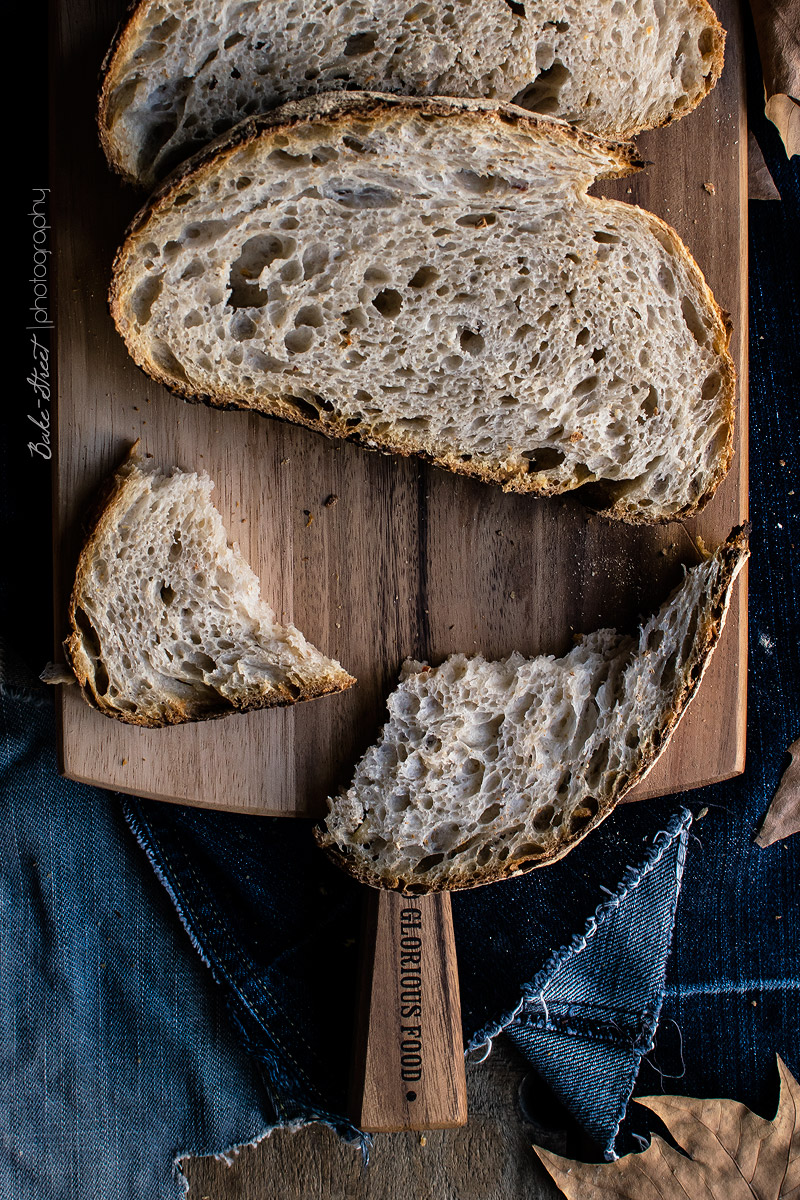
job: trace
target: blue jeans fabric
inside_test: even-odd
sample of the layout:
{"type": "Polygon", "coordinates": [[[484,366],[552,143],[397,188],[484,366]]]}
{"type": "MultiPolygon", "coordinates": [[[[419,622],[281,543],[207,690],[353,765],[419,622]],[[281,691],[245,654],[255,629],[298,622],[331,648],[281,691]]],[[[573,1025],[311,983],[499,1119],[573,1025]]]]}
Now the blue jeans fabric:
{"type": "Polygon", "coordinates": [[[211,987],[207,970],[193,952],[171,906],[126,827],[116,796],[57,777],[51,696],[8,694],[7,687],[0,699],[0,1103],[0,1197],[9,1200],[176,1200],[186,1192],[175,1160],[186,1153],[215,1153],[256,1138],[276,1119],[255,1062],[244,1053],[228,1014],[225,994],[211,987]]]}
{"type": "Polygon", "coordinates": [[[762,851],[752,842],[789,758],[786,749],[800,734],[800,392],[800,156],[787,161],[774,126],[763,117],[759,81],[754,71],[750,121],[783,200],[750,203],[750,398],[751,536],[747,764],[743,776],[690,795],[693,807],[708,806],[708,816],[694,827],[700,840],[689,853],[677,918],[661,1026],[654,1052],[644,1064],[637,1083],[637,1094],[665,1090],[705,1096],[730,1095],[771,1117],[777,1095],[776,1052],[781,1054],[797,1078],[800,1070],[800,837],[796,836],[762,851]]]}
{"type": "MultiPolygon", "coordinates": [[[[329,864],[314,846],[307,822],[237,816],[128,798],[123,802],[128,821],[167,889],[192,938],[226,995],[248,1050],[262,1066],[275,1110],[282,1121],[325,1120],[346,1136],[359,1136],[344,1116],[350,1063],[362,889],[329,864]]],[[[616,1006],[634,1031],[612,1073],[597,1081],[605,1098],[573,1105],[576,1117],[599,1132],[601,1149],[609,1149],[633,1081],[640,1051],[648,1047],[655,1023],[680,874],[675,856],[685,843],[689,814],[678,805],[650,802],[613,815],[595,834],[555,866],[494,888],[453,895],[453,918],[458,952],[465,1044],[478,1050],[512,1021],[525,992],[535,993],[572,971],[585,980],[581,997],[616,1006]],[[599,923],[606,952],[615,944],[617,960],[575,951],[599,923]],[[600,994],[599,980],[610,984],[618,975],[628,981],[620,993],[600,994]],[[620,903],[629,894],[652,899],[647,906],[620,903]],[[663,881],[657,895],[641,880],[649,874],[663,881]],[[636,929],[624,915],[635,911],[640,915],[636,929]]]]}
{"type": "Polygon", "coordinates": [[[543,1081],[599,1148],[610,1158],[643,1055],[651,1049],[662,1000],[665,968],[686,854],[691,816],[685,810],[676,814],[656,837],[642,865],[627,872],[616,892],[604,900],[584,933],[551,958],[537,978],[524,988],[521,1009],[506,1031],[514,1044],[530,1061],[543,1081]]]}

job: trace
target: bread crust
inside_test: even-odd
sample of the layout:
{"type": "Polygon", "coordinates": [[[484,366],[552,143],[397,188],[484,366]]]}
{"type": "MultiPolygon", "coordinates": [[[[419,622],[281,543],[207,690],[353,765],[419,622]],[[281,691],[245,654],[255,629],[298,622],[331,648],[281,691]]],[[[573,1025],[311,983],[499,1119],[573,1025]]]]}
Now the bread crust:
{"type": "Polygon", "coordinates": [[[409,895],[443,891],[465,890],[512,878],[558,861],[603,821],[630,790],[645,778],[668,745],[690,702],[696,694],[721,633],[729,606],[734,582],[749,556],[748,548],[750,525],[746,523],[734,529],[720,550],[721,568],[714,592],[709,617],[702,628],[698,628],[691,657],[687,664],[675,703],[662,717],[662,721],[653,738],[653,744],[630,775],[619,779],[612,795],[599,804],[598,811],[584,826],[566,835],[563,840],[535,859],[510,859],[500,864],[489,863],[479,871],[466,875],[457,872],[431,885],[400,878],[391,873],[372,871],[350,852],[336,843],[323,823],[314,827],[314,838],[335,864],[361,883],[374,888],[396,891],[409,895]]]}
{"type": "MultiPolygon", "coordinates": [[[[125,316],[127,293],[122,281],[151,220],[164,208],[169,208],[188,184],[202,188],[207,177],[221,173],[230,155],[268,135],[288,134],[299,125],[323,118],[343,126],[354,116],[364,114],[377,119],[389,112],[419,113],[444,118],[463,113],[485,128],[485,122],[518,124],[527,129],[546,129],[559,144],[599,150],[612,162],[596,178],[620,178],[644,166],[632,144],[610,142],[561,121],[540,117],[518,106],[471,99],[398,97],[377,93],[330,93],[282,106],[273,112],[246,120],[181,165],[155,192],[130,224],[115,259],[109,294],[110,313],[136,364],[170,392],[186,400],[220,408],[242,408],[298,424],[332,438],[342,438],[384,453],[417,457],[455,473],[500,486],[504,491],[545,497],[564,494],[571,488],[563,483],[544,480],[520,466],[510,468],[464,459],[456,452],[432,452],[415,433],[353,428],[335,412],[314,416],[277,395],[261,394],[255,402],[240,400],[226,388],[199,394],[189,385],[183,385],[154,362],[125,316]]],[[[721,390],[720,405],[726,413],[726,439],[704,492],[677,512],[650,513],[626,501],[624,495],[602,505],[602,515],[631,524],[657,524],[694,515],[709,501],[732,461],[735,414],[735,367],[728,351],[731,323],[716,301],[691,253],[674,230],[658,217],[632,205],[585,196],[587,203],[626,211],[637,209],[661,238],[670,240],[714,320],[713,350],[720,356],[721,390]]]]}
{"type": "Polygon", "coordinates": [[[234,713],[289,705],[347,689],[356,684],[356,679],[345,671],[330,672],[313,686],[287,686],[281,683],[273,684],[274,694],[248,699],[228,698],[218,694],[217,703],[206,708],[194,708],[175,699],[164,705],[164,712],[157,718],[141,712],[129,712],[111,705],[94,687],[91,664],[83,646],[77,614],[81,606],[81,596],[90,579],[92,562],[106,535],[116,527],[127,506],[130,479],[141,463],[137,441],[128,452],[114,475],[102,485],[89,518],[89,531],[81,551],[69,603],[68,615],[72,633],[62,643],[66,658],[80,686],[81,693],[88,704],[104,714],[132,725],[150,728],[158,728],[202,720],[216,719],[234,713]]]}
{"type": "MultiPolygon", "coordinates": [[[[108,117],[111,98],[125,73],[127,64],[139,43],[146,13],[152,6],[152,0],[132,0],[118,26],[101,66],[101,80],[97,105],[97,123],[100,143],[111,168],[127,182],[135,186],[143,186],[143,179],[128,166],[132,154],[123,153],[123,148],[127,143],[111,136],[108,127],[108,117]]],[[[690,6],[711,31],[714,42],[710,52],[711,70],[704,78],[702,87],[686,106],[677,111],[673,109],[655,121],[645,121],[613,131],[605,136],[627,140],[646,130],[665,127],[691,112],[703,100],[716,84],[723,68],[726,33],[707,0],[689,0],[690,6]]]]}

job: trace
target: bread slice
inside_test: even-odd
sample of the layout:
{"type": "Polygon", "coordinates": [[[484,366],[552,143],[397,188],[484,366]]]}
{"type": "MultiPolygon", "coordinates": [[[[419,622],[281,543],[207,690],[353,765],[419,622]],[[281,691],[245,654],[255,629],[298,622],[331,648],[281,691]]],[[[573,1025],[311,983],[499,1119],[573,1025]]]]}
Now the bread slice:
{"type": "Polygon", "coordinates": [[[514,876],[562,857],[607,816],[623,795],[646,775],[666,745],[697,688],[721,632],[734,581],[748,555],[746,530],[740,527],[712,557],[688,571],[681,586],[633,638],[606,628],[585,637],[566,656],[525,659],[519,653],[497,663],[456,654],[434,669],[418,662],[405,663],[400,684],[388,701],[389,718],[376,744],[362,757],[349,789],[329,802],[330,812],[316,839],[344,869],[366,884],[410,893],[473,887],[514,876]]]}
{"type": "Polygon", "coordinates": [[[734,369],[728,350],[729,328],[688,251],[671,228],[637,207],[587,195],[589,183],[631,171],[634,152],[513,106],[466,100],[408,100],[361,94],[313,98],[244,124],[166,184],[136,218],[116,261],[110,301],[114,319],[136,362],[172,391],[217,405],[250,408],[398,454],[420,454],[446,468],[500,484],[507,490],[550,495],[597,483],[610,516],[633,522],[666,520],[693,513],[707,500],[726,471],[732,452],[734,369]]]}
{"type": "Polygon", "coordinates": [[[130,456],[116,473],[100,515],[80,556],[69,612],[73,632],[64,643],[65,653],[88,702],[105,714],[139,726],[163,726],[300,701],[350,687],[355,681],[337,662],[322,655],[293,625],[282,626],[259,594],[259,581],[236,546],[228,546],[222,518],[209,499],[213,484],[205,474],[166,470],[130,456]]]}
{"type": "Polygon", "coordinates": [[[562,117],[609,137],[626,138],[684,115],[714,86],[723,64],[724,32],[706,0],[590,0],[579,5],[569,0],[462,0],[457,4],[388,0],[369,0],[331,5],[320,0],[202,3],[187,5],[180,0],[142,0],[119,33],[106,59],[99,109],[100,138],[112,166],[128,180],[149,187],[192,152],[248,116],[264,112],[287,101],[334,90],[374,90],[407,95],[448,95],[520,102],[535,112],[562,117]]]}

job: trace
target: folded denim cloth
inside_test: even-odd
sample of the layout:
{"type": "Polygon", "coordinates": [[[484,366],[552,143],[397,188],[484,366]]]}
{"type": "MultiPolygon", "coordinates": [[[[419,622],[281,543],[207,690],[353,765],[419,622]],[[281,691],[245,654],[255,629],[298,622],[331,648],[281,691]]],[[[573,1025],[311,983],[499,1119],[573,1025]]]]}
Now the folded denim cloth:
{"type": "MultiPolygon", "coordinates": [[[[276,1112],[283,1122],[324,1120],[349,1138],[359,1134],[345,1116],[350,1065],[362,889],[328,863],[315,847],[307,822],[243,817],[128,798],[122,801],[128,821],[163,882],[192,939],[225,994],[247,1050],[260,1065],[276,1112]]],[[[465,1045],[478,1050],[518,1019],[524,999],[572,987],[577,1000],[604,1006],[626,1021],[627,1037],[610,1056],[607,1022],[582,1023],[579,1036],[596,1047],[598,1070],[589,1089],[571,1105],[575,1115],[609,1152],[642,1055],[653,1039],[689,821],[686,810],[666,800],[625,807],[561,862],[517,880],[453,896],[453,916],[459,965],[465,1045]],[[597,936],[600,953],[578,951],[597,936]],[[603,1054],[608,1065],[613,1057],[616,1073],[599,1070],[603,1054]]],[[[566,1046],[556,1065],[571,1078],[575,1064],[575,1046],[566,1046]]]]}
{"type": "Polygon", "coordinates": [[[256,1068],[241,1048],[224,1002],[190,945],[170,904],[128,832],[115,796],[57,777],[52,697],[9,687],[11,672],[6,658],[0,706],[0,1096],[0,1194],[4,1200],[178,1200],[186,1191],[174,1160],[186,1153],[216,1153],[257,1138],[275,1119],[256,1068]]]}
{"type": "Polygon", "coordinates": [[[614,1154],[616,1136],[635,1082],[642,1056],[652,1048],[663,995],[665,968],[685,859],[691,815],[685,810],[678,812],[655,838],[642,865],[627,871],[616,892],[602,902],[584,933],[553,955],[534,982],[524,989],[520,1011],[505,1030],[516,1047],[526,1056],[560,1102],[608,1158],[614,1154]]]}
{"type": "Polygon", "coordinates": [[[708,807],[708,815],[693,828],[701,843],[690,847],[678,911],[661,1023],[654,1052],[644,1062],[636,1087],[637,1094],[663,1090],[701,1096],[730,1095],[771,1118],[777,1097],[776,1052],[800,1079],[800,835],[762,850],[752,843],[788,761],[787,746],[800,735],[800,404],[796,382],[800,376],[800,156],[788,161],[776,131],[761,113],[763,95],[758,74],[749,62],[750,122],[783,200],[750,204],[750,498],[752,522],[749,603],[749,655],[747,765],[741,777],[691,795],[693,806],[708,807]]]}

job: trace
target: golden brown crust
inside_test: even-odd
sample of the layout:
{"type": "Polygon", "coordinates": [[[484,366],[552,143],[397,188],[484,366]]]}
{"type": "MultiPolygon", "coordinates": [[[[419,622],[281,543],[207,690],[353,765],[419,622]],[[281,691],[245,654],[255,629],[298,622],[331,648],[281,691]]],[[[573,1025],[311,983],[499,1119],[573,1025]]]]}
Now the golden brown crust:
{"type": "Polygon", "coordinates": [[[144,10],[150,0],[131,0],[126,13],[119,22],[100,68],[101,81],[96,116],[100,143],[109,164],[125,181],[136,186],[141,186],[142,180],[127,169],[116,142],[108,134],[108,108],[111,96],[116,86],[120,69],[127,59],[131,47],[137,40],[144,10]]]}
{"type": "Polygon", "coordinates": [[[708,620],[696,633],[692,654],[685,669],[682,685],[672,708],[663,714],[662,722],[634,772],[626,778],[618,780],[617,788],[585,825],[567,834],[563,839],[535,859],[509,860],[503,863],[490,863],[478,873],[467,875],[455,873],[430,885],[371,870],[358,858],[336,843],[324,825],[314,827],[315,840],[335,864],[362,883],[374,888],[398,891],[405,894],[423,894],[435,891],[466,890],[511,878],[558,861],[603,821],[630,790],[645,778],[669,742],[699,686],[723,627],[734,581],[749,556],[749,523],[734,529],[718,552],[722,565],[714,591],[708,620]]]}
{"type": "Polygon", "coordinates": [[[138,711],[128,712],[112,705],[94,687],[92,670],[84,648],[79,626],[78,613],[81,609],[81,595],[90,575],[90,565],[107,532],[115,528],[122,508],[127,501],[128,479],[140,462],[137,440],[128,451],[114,475],[101,486],[89,519],[89,531],[80,554],[70,598],[68,613],[72,634],[62,643],[66,658],[80,686],[81,693],[88,704],[104,714],[129,724],[152,729],[201,720],[216,719],[233,713],[289,705],[347,689],[356,684],[356,679],[343,670],[332,672],[308,685],[275,683],[267,695],[229,699],[218,694],[217,702],[194,706],[176,701],[165,702],[158,716],[152,716],[138,711]]]}

